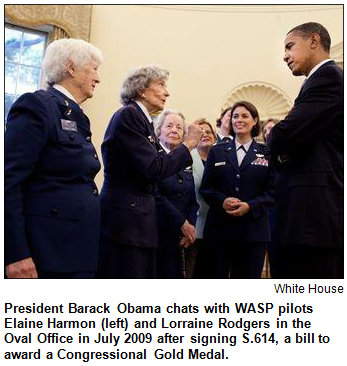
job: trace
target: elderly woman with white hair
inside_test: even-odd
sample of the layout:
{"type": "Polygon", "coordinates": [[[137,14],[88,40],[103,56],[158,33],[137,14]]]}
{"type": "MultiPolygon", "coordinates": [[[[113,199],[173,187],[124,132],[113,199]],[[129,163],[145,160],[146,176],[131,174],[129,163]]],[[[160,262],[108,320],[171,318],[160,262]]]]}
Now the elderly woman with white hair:
{"type": "Polygon", "coordinates": [[[62,39],[52,42],[47,48],[43,62],[43,69],[48,89],[22,95],[14,104],[9,112],[5,138],[5,254],[6,276],[12,278],[93,278],[96,272],[100,222],[100,206],[97,187],[94,182],[94,177],[100,169],[100,163],[91,139],[90,122],[80,107],[81,103],[92,96],[96,86],[100,81],[98,74],[98,67],[102,61],[102,55],[96,47],[82,40],[72,39],[62,39]]]}
{"type": "Polygon", "coordinates": [[[192,163],[190,152],[197,144],[200,139],[202,131],[200,127],[194,124],[190,124],[185,141],[176,149],[163,157],[158,151],[151,115],[154,111],[162,110],[169,95],[166,84],[169,72],[155,65],[148,65],[132,70],[123,83],[121,91],[121,101],[124,106],[113,115],[106,131],[104,141],[102,145],[102,153],[104,165],[104,182],[101,194],[101,211],[102,219],[101,228],[100,259],[99,276],[105,278],[156,278],[157,222],[157,216],[155,198],[155,189],[158,182],[180,171],[192,163]]]}
{"type": "MultiPolygon", "coordinates": [[[[195,241],[196,235],[195,225],[197,216],[197,212],[199,207],[196,200],[194,180],[191,166],[190,166],[159,182],[158,186],[158,190],[156,198],[158,214],[158,239],[157,278],[179,278],[186,277],[185,254],[185,248],[189,247],[195,241]]],[[[171,109],[166,109],[159,116],[156,122],[155,129],[156,134],[159,140],[160,148],[159,152],[164,156],[178,147],[183,141],[186,130],[185,119],[182,113],[177,110],[171,109]]]]}

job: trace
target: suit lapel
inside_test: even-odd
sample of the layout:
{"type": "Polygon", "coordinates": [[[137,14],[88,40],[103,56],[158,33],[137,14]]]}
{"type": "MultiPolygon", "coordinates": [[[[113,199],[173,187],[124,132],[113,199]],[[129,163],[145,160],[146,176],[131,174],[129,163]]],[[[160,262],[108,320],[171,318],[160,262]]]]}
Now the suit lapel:
{"type": "Polygon", "coordinates": [[[314,83],[315,76],[319,75],[319,71],[323,69],[324,69],[324,67],[331,65],[336,65],[335,61],[331,60],[332,61],[329,61],[320,66],[307,80],[306,78],[302,85],[298,95],[296,99],[300,97],[306,89],[308,89],[313,81],[314,83]]]}
{"type": "Polygon", "coordinates": [[[254,161],[256,157],[256,153],[258,152],[257,145],[257,143],[253,140],[240,166],[240,170],[242,170],[253,161],[254,161]]]}
{"type": "Polygon", "coordinates": [[[83,112],[79,105],[72,100],[56,89],[51,86],[47,91],[54,95],[58,99],[59,103],[59,108],[64,119],[70,120],[71,121],[75,121],[78,127],[88,132],[90,131],[90,123],[88,118],[83,112]]]}
{"type": "Polygon", "coordinates": [[[239,167],[236,154],[235,139],[234,139],[226,145],[225,150],[227,159],[236,170],[239,171],[239,167]]]}
{"type": "Polygon", "coordinates": [[[133,101],[131,101],[130,104],[134,106],[136,108],[140,115],[142,119],[150,129],[153,133],[154,135],[154,130],[153,121],[152,123],[150,122],[149,121],[147,117],[143,111],[137,103],[133,101]]]}
{"type": "Polygon", "coordinates": [[[130,104],[132,105],[136,108],[140,115],[144,123],[145,123],[149,130],[154,141],[154,144],[157,150],[158,150],[161,148],[159,144],[159,142],[156,136],[154,129],[154,123],[149,122],[148,118],[137,103],[133,101],[131,101],[130,104]]]}

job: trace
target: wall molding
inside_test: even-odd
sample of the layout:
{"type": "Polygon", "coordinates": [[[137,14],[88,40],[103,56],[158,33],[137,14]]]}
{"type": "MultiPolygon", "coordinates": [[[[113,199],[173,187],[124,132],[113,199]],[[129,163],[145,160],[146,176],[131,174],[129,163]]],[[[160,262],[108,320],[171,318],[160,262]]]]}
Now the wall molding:
{"type": "Polygon", "coordinates": [[[143,6],[161,9],[179,11],[211,12],[232,13],[272,13],[295,12],[309,12],[318,11],[339,10],[343,10],[343,5],[286,5],[282,4],[278,5],[259,5],[255,4],[249,5],[204,5],[197,5],[193,4],[191,5],[134,5],[137,6],[143,6]]]}
{"type": "Polygon", "coordinates": [[[343,56],[343,42],[341,42],[331,47],[330,54],[330,58],[334,60],[342,69],[343,67],[343,61],[344,63],[343,56]]]}
{"type": "Polygon", "coordinates": [[[227,94],[221,105],[221,111],[232,105],[236,102],[241,100],[248,101],[255,105],[258,110],[261,121],[271,117],[282,119],[286,116],[291,108],[292,103],[288,96],[279,88],[269,83],[257,81],[240,84],[227,94]]]}

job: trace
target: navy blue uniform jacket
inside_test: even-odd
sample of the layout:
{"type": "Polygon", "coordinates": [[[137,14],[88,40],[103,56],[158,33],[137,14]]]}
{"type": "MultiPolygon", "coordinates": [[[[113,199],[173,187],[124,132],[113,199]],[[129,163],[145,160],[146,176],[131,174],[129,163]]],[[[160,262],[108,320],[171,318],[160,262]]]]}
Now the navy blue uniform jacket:
{"type": "Polygon", "coordinates": [[[119,244],[140,247],[153,248],[157,247],[157,222],[155,196],[155,185],[160,181],[192,164],[191,156],[187,147],[183,145],[164,156],[158,153],[153,124],[149,122],[142,110],[134,101],[115,112],[106,131],[104,141],[102,145],[102,153],[104,165],[104,183],[101,194],[102,222],[102,228],[101,235],[103,239],[119,244]]]}
{"type": "Polygon", "coordinates": [[[200,189],[201,195],[210,207],[206,221],[204,235],[210,240],[221,240],[225,242],[237,240],[248,241],[270,241],[268,209],[273,203],[275,170],[268,158],[266,146],[253,140],[240,166],[238,164],[234,139],[230,142],[222,142],[212,147],[208,156],[200,189]],[[248,203],[251,211],[240,217],[234,217],[227,214],[222,206],[224,201],[228,197],[234,197],[248,203]]]}
{"type": "Polygon", "coordinates": [[[90,123],[79,106],[54,88],[49,88],[48,92],[42,90],[22,95],[14,104],[9,113],[5,138],[5,264],[32,257],[38,269],[57,272],[91,271],[96,269],[100,224],[100,207],[97,189],[93,179],[100,169],[100,164],[91,141],[90,123]],[[75,122],[62,122],[64,120],[75,122]]]}
{"type": "MultiPolygon", "coordinates": [[[[159,247],[165,250],[172,251],[176,250],[179,246],[179,241],[182,236],[181,227],[186,220],[192,225],[195,226],[199,206],[196,200],[194,180],[191,167],[189,167],[159,182],[158,187],[158,194],[156,197],[158,217],[159,247]]],[[[164,151],[161,154],[166,155],[164,151]]]]}
{"type": "Polygon", "coordinates": [[[268,139],[269,149],[276,159],[278,155],[288,155],[289,159],[280,167],[276,187],[276,237],[279,245],[303,245],[343,248],[343,144],[343,72],[334,61],[329,61],[318,68],[306,82],[295,101],[294,106],[286,118],[277,124],[272,130],[268,139]]]}

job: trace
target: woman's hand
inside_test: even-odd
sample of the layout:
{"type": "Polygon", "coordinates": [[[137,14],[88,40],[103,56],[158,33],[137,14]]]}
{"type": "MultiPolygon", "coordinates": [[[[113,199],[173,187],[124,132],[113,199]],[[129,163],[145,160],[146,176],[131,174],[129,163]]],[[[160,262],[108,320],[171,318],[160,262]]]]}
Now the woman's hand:
{"type": "Polygon", "coordinates": [[[250,207],[248,203],[239,201],[234,203],[229,206],[231,208],[226,211],[229,215],[234,216],[242,216],[246,214],[246,213],[250,211],[250,207]]]}
{"type": "Polygon", "coordinates": [[[188,238],[184,236],[181,240],[180,239],[179,245],[184,248],[187,248],[193,244],[188,240],[188,238]]]}
{"type": "Polygon", "coordinates": [[[193,122],[188,125],[188,130],[187,134],[183,143],[190,151],[195,148],[200,141],[203,133],[203,129],[199,126],[200,120],[198,120],[193,122]]]}
{"type": "Polygon", "coordinates": [[[224,200],[223,205],[223,209],[226,211],[232,210],[232,205],[238,202],[240,202],[241,201],[237,198],[233,197],[228,197],[224,200]]]}
{"type": "Polygon", "coordinates": [[[27,258],[10,264],[6,266],[6,276],[9,278],[38,278],[38,273],[37,275],[36,267],[32,259],[33,258],[27,258]]]}
{"type": "Polygon", "coordinates": [[[191,244],[195,241],[196,237],[196,230],[194,226],[192,225],[186,220],[182,226],[181,227],[181,231],[183,234],[191,244]]]}

